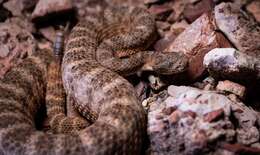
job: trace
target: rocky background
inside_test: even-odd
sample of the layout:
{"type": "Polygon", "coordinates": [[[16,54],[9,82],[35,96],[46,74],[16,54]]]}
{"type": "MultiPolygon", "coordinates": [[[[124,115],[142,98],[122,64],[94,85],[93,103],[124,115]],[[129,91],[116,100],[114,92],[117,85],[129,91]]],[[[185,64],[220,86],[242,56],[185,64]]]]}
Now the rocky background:
{"type": "MultiPolygon", "coordinates": [[[[69,27],[65,33],[66,37],[73,26],[88,15],[98,13],[110,5],[118,5],[137,6],[147,8],[156,18],[156,22],[159,34],[157,40],[150,49],[159,52],[182,52],[189,58],[189,65],[182,75],[162,77],[148,73],[138,77],[129,77],[130,81],[134,84],[144,107],[147,111],[148,120],[147,131],[147,144],[144,150],[144,154],[203,154],[222,155],[245,154],[260,154],[260,68],[260,0],[0,0],[0,79],[12,67],[18,64],[34,52],[45,49],[52,50],[52,45],[55,40],[55,34],[68,25],[69,27]]],[[[42,123],[40,118],[38,124],[48,131],[48,121],[42,123]]]]}

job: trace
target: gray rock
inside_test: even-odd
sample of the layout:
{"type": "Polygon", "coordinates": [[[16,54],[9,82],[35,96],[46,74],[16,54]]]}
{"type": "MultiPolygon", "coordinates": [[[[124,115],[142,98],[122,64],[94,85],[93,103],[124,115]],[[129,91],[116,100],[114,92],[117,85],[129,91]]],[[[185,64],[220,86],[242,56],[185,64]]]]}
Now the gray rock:
{"type": "Polygon", "coordinates": [[[221,3],[215,7],[215,18],[217,26],[226,36],[240,52],[246,53],[255,56],[259,56],[260,54],[260,43],[259,45],[260,39],[260,27],[256,21],[254,20],[252,16],[250,16],[241,10],[239,5],[235,5],[231,3],[221,3]]]}
{"type": "Polygon", "coordinates": [[[248,55],[244,53],[240,52],[233,48],[215,48],[209,52],[205,55],[203,63],[211,75],[217,78],[221,78],[241,81],[244,80],[250,81],[250,80],[259,78],[260,70],[260,64],[258,59],[254,57],[248,55]]]}

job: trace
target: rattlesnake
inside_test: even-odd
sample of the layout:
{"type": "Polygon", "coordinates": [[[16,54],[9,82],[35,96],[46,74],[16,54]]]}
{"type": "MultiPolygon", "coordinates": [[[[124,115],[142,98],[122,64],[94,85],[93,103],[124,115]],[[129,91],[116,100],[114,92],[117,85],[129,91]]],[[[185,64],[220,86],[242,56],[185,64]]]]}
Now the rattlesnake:
{"type": "MultiPolygon", "coordinates": [[[[55,154],[140,154],[146,129],[146,120],[145,113],[140,104],[133,86],[125,79],[118,74],[124,75],[133,72],[145,65],[160,73],[167,74],[183,72],[187,65],[187,60],[183,55],[170,53],[166,54],[158,52],[136,52],[134,51],[146,49],[154,38],[155,25],[153,17],[145,10],[140,8],[135,8],[119,7],[105,10],[102,16],[94,17],[90,17],[85,21],[80,22],[73,29],[67,44],[62,64],[62,77],[66,92],[75,100],[75,106],[84,117],[93,122],[92,125],[81,130],[67,134],[51,134],[35,130],[35,116],[39,109],[45,96],[47,73],[47,67],[51,60],[50,53],[41,51],[24,60],[24,62],[7,73],[5,77],[0,83],[0,116],[1,120],[0,127],[0,154],[29,154],[27,155],[55,154]],[[120,59],[113,56],[113,51],[128,49],[133,54],[127,58],[120,59]]],[[[52,125],[58,127],[64,127],[65,123],[58,123],[66,118],[62,109],[59,110],[63,103],[60,99],[65,93],[54,88],[62,87],[57,78],[59,75],[59,68],[49,71],[49,77],[50,83],[47,88],[47,106],[58,109],[48,113],[53,119],[52,125]]],[[[71,125],[72,121],[67,121],[67,125],[71,125]]],[[[63,132],[63,128],[56,132],[63,132]]],[[[51,67],[55,67],[55,61],[51,67]]],[[[75,123],[76,126],[82,123],[75,123]]]]}

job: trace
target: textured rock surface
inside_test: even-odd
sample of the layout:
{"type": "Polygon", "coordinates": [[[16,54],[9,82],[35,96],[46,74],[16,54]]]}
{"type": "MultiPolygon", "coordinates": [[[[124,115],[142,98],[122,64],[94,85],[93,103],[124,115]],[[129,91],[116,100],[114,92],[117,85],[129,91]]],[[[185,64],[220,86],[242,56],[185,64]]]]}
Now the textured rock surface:
{"type": "Polygon", "coordinates": [[[35,45],[36,47],[35,41],[33,37],[29,32],[22,28],[17,25],[17,23],[13,23],[9,21],[8,21],[4,23],[0,23],[0,79],[4,75],[6,71],[8,71],[11,67],[20,62],[21,62],[24,57],[29,54],[30,56],[35,49],[35,45]]]}
{"type": "Polygon", "coordinates": [[[216,48],[207,53],[204,58],[204,62],[203,62],[206,68],[207,68],[211,75],[217,78],[221,78],[237,80],[242,81],[240,80],[245,80],[249,81],[254,79],[259,78],[259,73],[260,69],[259,65],[259,61],[257,58],[249,56],[244,53],[240,52],[235,49],[231,48],[216,48]]]}
{"type": "MultiPolygon", "coordinates": [[[[208,153],[217,154],[220,152],[224,152],[237,153],[236,150],[231,149],[233,145],[229,147],[228,143],[240,143],[240,146],[248,149],[254,149],[251,147],[247,147],[259,140],[259,132],[257,128],[256,122],[258,118],[256,112],[252,109],[247,107],[241,102],[237,98],[233,100],[226,96],[217,93],[213,91],[204,91],[192,87],[180,86],[172,86],[174,85],[168,87],[168,98],[164,99],[158,99],[151,103],[148,115],[148,134],[151,141],[151,151],[155,154],[192,154],[201,153],[199,154],[208,153]],[[226,151],[220,149],[218,146],[227,143],[224,147],[223,147],[226,151]]],[[[254,151],[259,152],[259,149],[254,151]]]]}
{"type": "Polygon", "coordinates": [[[213,16],[210,14],[204,14],[194,22],[179,35],[166,50],[168,52],[181,52],[188,56],[189,60],[189,64],[188,75],[191,79],[195,79],[200,76],[203,72],[204,71],[203,62],[203,56],[211,50],[217,47],[229,47],[230,45],[229,43],[221,33],[215,32],[216,28],[213,16]]]}
{"type": "Polygon", "coordinates": [[[39,0],[39,1],[36,6],[32,14],[32,20],[37,20],[41,19],[50,14],[59,13],[65,12],[73,9],[72,1],[70,0],[39,0]]]}
{"type": "Polygon", "coordinates": [[[234,45],[240,52],[242,52],[255,56],[259,56],[260,54],[260,43],[259,45],[260,39],[260,28],[257,22],[255,22],[253,18],[240,10],[239,7],[233,4],[229,3],[221,3],[215,7],[215,15],[216,23],[218,27],[234,45]]]}

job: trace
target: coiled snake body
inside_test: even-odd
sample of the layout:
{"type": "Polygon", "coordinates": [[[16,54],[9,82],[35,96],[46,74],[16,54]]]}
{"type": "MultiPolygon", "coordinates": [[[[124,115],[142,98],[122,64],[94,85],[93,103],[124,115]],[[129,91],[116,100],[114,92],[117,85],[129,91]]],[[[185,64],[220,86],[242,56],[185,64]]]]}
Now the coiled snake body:
{"type": "Polygon", "coordinates": [[[52,61],[51,53],[41,51],[28,58],[21,64],[10,71],[0,83],[0,154],[30,155],[34,155],[91,154],[139,154],[141,150],[146,129],[146,124],[145,113],[137,97],[133,86],[119,74],[123,75],[134,71],[144,65],[144,60],[149,60],[155,70],[170,73],[163,68],[166,67],[173,67],[173,73],[183,72],[187,62],[184,57],[178,54],[170,54],[166,57],[161,54],[146,52],[135,52],[138,50],[143,50],[147,48],[154,39],[155,26],[153,17],[145,10],[140,8],[121,8],[106,9],[101,17],[91,17],[75,26],[71,34],[67,44],[62,64],[62,77],[66,92],[75,100],[75,106],[84,117],[93,122],[89,127],[85,127],[84,121],[78,118],[74,118],[68,119],[64,113],[64,109],[62,109],[64,92],[58,89],[63,85],[57,79],[59,69],[49,71],[49,76],[50,84],[46,84],[48,64],[52,61]],[[45,96],[45,91],[47,85],[47,93],[46,102],[48,110],[48,114],[52,118],[51,125],[58,134],[51,134],[37,131],[35,127],[35,116],[39,109],[45,96]],[[127,50],[133,54],[130,57],[122,59],[114,57],[114,51],[125,51],[127,50]],[[68,132],[59,128],[67,125],[72,125],[79,126],[78,131],[65,134],[59,132],[68,132]],[[162,61],[167,58],[172,58],[170,62],[162,61]],[[160,60],[155,59],[156,56],[160,60]],[[82,126],[85,128],[80,130],[82,126]]]}

